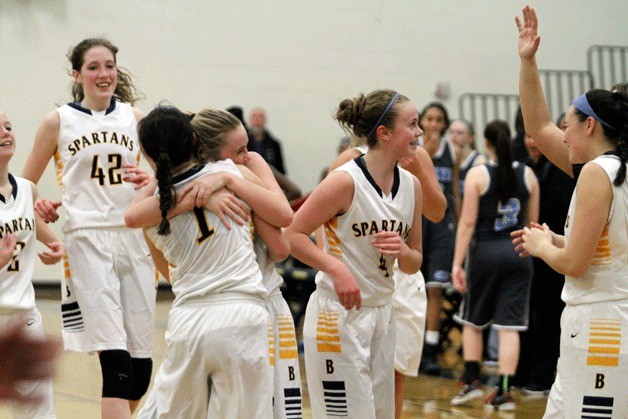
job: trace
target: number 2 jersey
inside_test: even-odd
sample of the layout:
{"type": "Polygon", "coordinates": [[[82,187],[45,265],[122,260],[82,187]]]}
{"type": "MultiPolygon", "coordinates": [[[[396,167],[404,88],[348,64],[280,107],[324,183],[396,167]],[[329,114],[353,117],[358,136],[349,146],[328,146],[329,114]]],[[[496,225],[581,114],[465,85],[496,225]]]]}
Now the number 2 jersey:
{"type": "MultiPolygon", "coordinates": [[[[339,214],[324,224],[325,235],[324,240],[326,253],[338,258],[347,266],[357,281],[361,292],[362,305],[372,307],[385,305],[390,302],[394,289],[393,271],[394,257],[382,255],[371,243],[377,231],[397,231],[404,241],[412,228],[415,205],[413,174],[399,167],[395,166],[393,188],[388,196],[384,196],[366,168],[363,157],[359,156],[334,170],[347,172],[354,180],[353,200],[347,212],[339,214]]],[[[332,277],[321,270],[316,277],[317,288],[335,296],[335,292],[332,277]]]]}
{"type": "Polygon", "coordinates": [[[58,180],[62,193],[62,200],[67,216],[63,229],[64,233],[80,228],[124,227],[124,213],[136,193],[133,183],[124,182],[122,165],[129,164],[138,165],[140,156],[140,150],[137,132],[137,121],[130,105],[113,100],[108,109],[103,113],[94,112],[75,103],[69,103],[57,109],[60,119],[60,127],[55,162],[58,180]]]}
{"type": "Polygon", "coordinates": [[[0,238],[13,233],[16,237],[16,246],[13,259],[0,269],[0,308],[3,310],[22,309],[26,310],[35,308],[35,298],[33,286],[31,281],[35,264],[36,251],[35,247],[36,235],[35,219],[31,184],[28,180],[9,174],[9,180],[13,187],[12,195],[6,196],[0,195],[0,238]]]}
{"type": "MultiPolygon", "coordinates": [[[[146,230],[149,238],[160,251],[171,265],[170,272],[170,280],[175,297],[173,307],[191,299],[199,299],[220,293],[237,293],[266,300],[267,292],[262,283],[262,276],[256,261],[251,230],[249,223],[241,226],[233,222],[231,231],[225,227],[216,214],[208,210],[195,209],[194,211],[187,211],[170,219],[170,235],[157,235],[157,226],[152,226],[146,230]]],[[[227,171],[238,176],[242,176],[231,160],[222,160],[192,169],[174,178],[175,190],[180,191],[193,180],[208,174],[227,171]]]]}
{"type": "Polygon", "coordinates": [[[502,202],[497,195],[497,167],[495,163],[490,162],[480,166],[486,170],[489,178],[489,183],[484,191],[481,190],[475,236],[478,240],[508,238],[511,231],[521,229],[525,226],[530,192],[530,188],[525,175],[527,167],[517,162],[513,162],[516,189],[512,191],[507,202],[502,202]]]}

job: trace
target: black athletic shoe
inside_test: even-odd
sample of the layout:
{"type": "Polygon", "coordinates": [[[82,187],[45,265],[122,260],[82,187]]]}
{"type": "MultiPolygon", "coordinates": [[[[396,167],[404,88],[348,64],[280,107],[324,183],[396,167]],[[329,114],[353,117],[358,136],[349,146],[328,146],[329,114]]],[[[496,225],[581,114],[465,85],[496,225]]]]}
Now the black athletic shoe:
{"type": "Polygon", "coordinates": [[[440,375],[441,369],[436,357],[437,349],[437,345],[425,344],[423,350],[423,354],[419,369],[419,373],[436,376],[440,375]]]}
{"type": "Polygon", "coordinates": [[[485,407],[487,410],[502,411],[515,411],[515,403],[510,391],[499,395],[497,390],[486,399],[485,403],[485,407]]]}

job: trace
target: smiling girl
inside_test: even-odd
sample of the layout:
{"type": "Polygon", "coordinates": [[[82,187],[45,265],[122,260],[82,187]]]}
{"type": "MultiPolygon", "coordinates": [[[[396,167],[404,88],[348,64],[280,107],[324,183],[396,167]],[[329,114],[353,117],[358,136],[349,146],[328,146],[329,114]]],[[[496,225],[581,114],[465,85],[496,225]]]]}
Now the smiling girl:
{"type": "MultiPolygon", "coordinates": [[[[138,164],[140,151],[136,126],[143,114],[131,105],[137,98],[129,75],[117,67],[116,58],[117,48],[105,39],[85,39],[68,53],[74,81],[72,89],[73,101],[47,114],[37,132],[34,145],[22,175],[35,183],[39,181],[49,161],[53,156],[67,216],[63,227],[67,248],[65,276],[62,286],[63,339],[66,350],[99,353],[103,377],[102,400],[102,418],[129,418],[149,385],[152,368],[151,358],[156,288],[154,268],[141,232],[124,228],[124,212],[137,192],[133,183],[141,185],[144,173],[134,166],[138,164]]],[[[62,204],[41,198],[36,204],[36,210],[47,223],[58,220],[57,208],[62,204]]]]}

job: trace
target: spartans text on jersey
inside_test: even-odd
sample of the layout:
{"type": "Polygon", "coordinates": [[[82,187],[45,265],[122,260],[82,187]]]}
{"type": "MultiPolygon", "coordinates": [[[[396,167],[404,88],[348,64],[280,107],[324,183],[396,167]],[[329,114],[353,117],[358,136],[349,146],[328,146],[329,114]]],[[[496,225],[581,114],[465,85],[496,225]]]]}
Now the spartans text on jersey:
{"type": "Polygon", "coordinates": [[[35,226],[35,220],[32,218],[25,218],[21,217],[14,219],[7,222],[0,222],[0,239],[6,234],[13,234],[18,231],[24,230],[28,230],[33,231],[35,226]]]}
{"type": "Polygon", "coordinates": [[[91,137],[83,135],[81,138],[78,138],[68,144],[68,150],[73,157],[74,155],[83,148],[98,144],[117,144],[127,148],[131,151],[133,151],[135,147],[134,140],[123,134],[119,135],[115,132],[111,133],[105,131],[99,132],[92,132],[91,137]]]}
{"type": "Polygon", "coordinates": [[[356,223],[352,224],[352,228],[355,237],[359,237],[367,235],[372,235],[377,233],[380,231],[396,231],[405,241],[410,231],[410,227],[402,222],[397,220],[380,220],[379,222],[375,221],[356,223]]]}

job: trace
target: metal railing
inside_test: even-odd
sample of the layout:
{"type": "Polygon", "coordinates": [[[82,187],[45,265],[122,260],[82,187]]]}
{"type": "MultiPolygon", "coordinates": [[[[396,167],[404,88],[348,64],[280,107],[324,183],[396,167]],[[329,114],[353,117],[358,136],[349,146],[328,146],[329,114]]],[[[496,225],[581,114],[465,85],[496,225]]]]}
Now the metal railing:
{"type": "Polygon", "coordinates": [[[594,82],[593,86],[596,88],[609,89],[615,84],[620,83],[626,83],[628,80],[628,46],[593,45],[587,49],[587,62],[588,70],[594,77],[594,82]]]}

